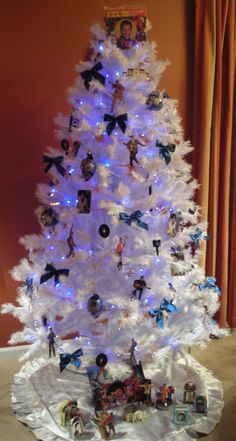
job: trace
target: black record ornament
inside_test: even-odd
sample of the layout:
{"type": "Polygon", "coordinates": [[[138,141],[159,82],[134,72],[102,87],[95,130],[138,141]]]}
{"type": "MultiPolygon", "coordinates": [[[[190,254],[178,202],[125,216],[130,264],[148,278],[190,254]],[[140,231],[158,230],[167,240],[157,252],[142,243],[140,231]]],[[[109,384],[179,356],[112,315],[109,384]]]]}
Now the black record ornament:
{"type": "Polygon", "coordinates": [[[49,227],[57,225],[59,221],[59,217],[57,212],[51,207],[49,207],[44,209],[41,215],[41,217],[40,219],[43,226],[49,227]]]}
{"type": "Polygon", "coordinates": [[[108,359],[106,354],[102,353],[101,353],[97,355],[95,362],[98,367],[105,367],[107,363],[108,359]]]}
{"type": "Polygon", "coordinates": [[[96,165],[93,159],[93,156],[91,152],[87,152],[87,157],[83,159],[80,166],[82,173],[83,178],[87,181],[93,176],[96,170],[96,165]]]}
{"type": "Polygon", "coordinates": [[[108,225],[104,224],[102,224],[99,228],[99,233],[101,237],[106,238],[110,235],[110,229],[108,225]]]}
{"type": "Polygon", "coordinates": [[[103,305],[102,301],[97,293],[95,293],[89,298],[88,302],[87,307],[88,310],[94,318],[98,318],[101,313],[102,313],[103,309],[103,305]]]}

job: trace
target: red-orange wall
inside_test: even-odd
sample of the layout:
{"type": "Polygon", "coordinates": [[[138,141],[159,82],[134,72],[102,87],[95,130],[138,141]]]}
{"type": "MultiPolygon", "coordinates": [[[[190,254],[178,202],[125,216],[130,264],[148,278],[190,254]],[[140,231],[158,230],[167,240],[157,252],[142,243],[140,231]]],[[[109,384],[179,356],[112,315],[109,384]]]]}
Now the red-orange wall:
{"type": "MultiPolygon", "coordinates": [[[[79,60],[85,58],[90,36],[89,27],[95,22],[102,22],[104,5],[113,6],[125,4],[145,3],[148,9],[148,15],[153,27],[148,36],[149,40],[156,40],[159,48],[159,58],[171,60],[171,65],[167,70],[161,82],[161,89],[165,88],[172,97],[179,99],[179,108],[187,138],[191,135],[192,101],[192,59],[193,23],[193,0],[147,0],[143,2],[132,0],[125,2],[113,0],[8,0],[0,4],[0,38],[2,49],[1,56],[0,91],[1,127],[1,198],[0,235],[1,239],[0,268],[0,303],[14,301],[16,294],[16,284],[9,275],[9,270],[26,255],[23,247],[18,244],[19,237],[40,231],[34,212],[38,202],[34,196],[36,184],[44,180],[43,167],[41,158],[46,146],[52,144],[56,145],[53,135],[54,126],[53,119],[58,112],[67,111],[66,90],[73,82],[75,77],[74,66],[79,60]]],[[[19,329],[20,323],[8,315],[0,317],[0,346],[5,346],[11,333],[19,329]]]]}

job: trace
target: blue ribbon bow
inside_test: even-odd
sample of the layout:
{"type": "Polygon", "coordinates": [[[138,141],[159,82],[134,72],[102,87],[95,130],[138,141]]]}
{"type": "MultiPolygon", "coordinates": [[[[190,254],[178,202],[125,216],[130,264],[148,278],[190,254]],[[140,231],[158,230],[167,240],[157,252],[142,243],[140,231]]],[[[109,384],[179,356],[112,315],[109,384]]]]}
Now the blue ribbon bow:
{"type": "Polygon", "coordinates": [[[101,62],[97,62],[92,68],[93,69],[82,71],[80,74],[83,80],[84,80],[84,84],[87,90],[89,90],[90,84],[93,78],[97,80],[102,84],[104,85],[105,83],[105,77],[101,74],[99,72],[103,67],[102,63],[101,62]]]}
{"type": "Polygon", "coordinates": [[[69,269],[58,269],[57,271],[53,265],[49,264],[47,264],[45,268],[46,273],[41,276],[40,279],[40,284],[44,283],[45,282],[50,279],[50,278],[55,277],[55,286],[59,281],[60,274],[65,276],[68,277],[69,273],[69,269]]]}
{"type": "Polygon", "coordinates": [[[44,172],[47,173],[53,165],[54,166],[55,166],[58,172],[63,176],[65,175],[65,170],[63,166],[62,165],[64,158],[63,156],[54,157],[50,157],[46,155],[43,155],[43,162],[44,162],[48,164],[45,169],[44,172]]]}
{"type": "Polygon", "coordinates": [[[201,290],[207,290],[212,289],[219,295],[221,295],[221,291],[219,287],[216,284],[216,278],[212,276],[209,276],[203,284],[199,284],[197,285],[200,291],[201,290]]]}
{"type": "Polygon", "coordinates": [[[164,298],[161,302],[160,307],[156,309],[150,309],[148,312],[151,317],[156,317],[156,322],[159,327],[162,328],[164,327],[164,322],[163,311],[171,312],[174,313],[178,312],[178,309],[172,302],[165,299],[164,298]]]}
{"type": "Polygon", "coordinates": [[[198,246],[199,246],[199,242],[201,238],[202,239],[207,240],[208,238],[208,236],[199,228],[197,228],[195,233],[194,234],[190,234],[190,237],[193,242],[198,246]]]}
{"type": "Polygon", "coordinates": [[[171,153],[175,151],[176,146],[173,144],[169,144],[165,146],[162,144],[157,140],[156,143],[156,147],[160,148],[159,149],[159,154],[160,158],[165,160],[166,165],[168,165],[170,163],[171,159],[171,153]]]}
{"type": "Polygon", "coordinates": [[[59,354],[60,358],[59,369],[60,367],[60,372],[61,372],[66,368],[69,363],[72,363],[77,369],[80,367],[81,363],[81,361],[79,357],[83,355],[83,353],[82,348],[80,348],[71,354],[65,353],[59,354]]]}
{"type": "Polygon", "coordinates": [[[118,116],[117,117],[109,114],[105,114],[104,117],[104,121],[108,122],[106,129],[108,135],[110,136],[116,125],[117,123],[123,133],[125,133],[126,127],[126,122],[128,118],[127,112],[118,116]]]}
{"type": "Polygon", "coordinates": [[[119,213],[119,219],[130,225],[133,223],[131,222],[136,222],[137,225],[141,228],[148,230],[148,224],[140,220],[140,219],[143,215],[143,213],[139,210],[134,211],[136,212],[131,213],[131,215],[127,215],[129,214],[123,212],[119,213]]]}
{"type": "Polygon", "coordinates": [[[26,295],[29,295],[30,298],[34,290],[33,283],[33,278],[27,277],[23,286],[21,287],[26,287],[26,295]]]}

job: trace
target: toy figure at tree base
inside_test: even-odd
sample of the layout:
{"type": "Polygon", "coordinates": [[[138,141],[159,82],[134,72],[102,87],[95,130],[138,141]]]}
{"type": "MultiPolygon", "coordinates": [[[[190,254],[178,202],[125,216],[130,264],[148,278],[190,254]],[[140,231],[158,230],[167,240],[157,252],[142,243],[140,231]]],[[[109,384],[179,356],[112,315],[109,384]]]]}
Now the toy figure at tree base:
{"type": "Polygon", "coordinates": [[[124,421],[134,423],[144,421],[148,416],[147,412],[144,406],[139,404],[128,404],[124,409],[123,413],[123,417],[124,421]]]}
{"type": "Polygon", "coordinates": [[[115,434],[115,429],[113,419],[113,415],[112,413],[108,413],[107,410],[103,410],[96,418],[96,421],[99,427],[100,432],[102,439],[108,440],[109,439],[115,434]]]}
{"type": "Polygon", "coordinates": [[[84,432],[84,428],[83,423],[82,414],[78,406],[78,404],[77,400],[64,400],[60,405],[60,418],[61,424],[63,427],[67,427],[69,428],[72,439],[76,439],[84,432]]]}
{"type": "Polygon", "coordinates": [[[183,402],[186,403],[194,404],[196,393],[196,385],[194,382],[190,381],[186,383],[184,387],[184,391],[183,402]]]}
{"type": "Polygon", "coordinates": [[[56,334],[53,332],[52,327],[49,327],[49,333],[47,337],[49,341],[49,358],[51,358],[52,352],[54,357],[56,355],[55,350],[55,342],[56,334]]]}
{"type": "Polygon", "coordinates": [[[174,388],[172,385],[168,386],[167,386],[165,382],[158,393],[157,391],[156,398],[157,396],[156,404],[156,408],[160,410],[167,410],[173,406],[173,400],[174,388]]]}
{"type": "Polygon", "coordinates": [[[198,414],[202,414],[206,416],[208,412],[207,407],[207,400],[206,396],[202,395],[200,395],[195,398],[194,408],[194,412],[198,414]]]}

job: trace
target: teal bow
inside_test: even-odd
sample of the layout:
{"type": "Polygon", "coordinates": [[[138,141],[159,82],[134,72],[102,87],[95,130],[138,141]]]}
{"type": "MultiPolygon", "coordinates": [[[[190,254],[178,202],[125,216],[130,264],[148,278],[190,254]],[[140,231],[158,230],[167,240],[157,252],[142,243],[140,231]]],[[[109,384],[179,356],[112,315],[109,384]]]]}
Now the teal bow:
{"type": "Polygon", "coordinates": [[[144,229],[147,230],[149,229],[147,224],[139,219],[143,216],[143,213],[139,210],[134,211],[136,212],[131,213],[131,215],[127,215],[129,214],[123,212],[119,213],[119,219],[130,225],[133,223],[131,222],[136,222],[136,223],[139,227],[144,229]]]}

